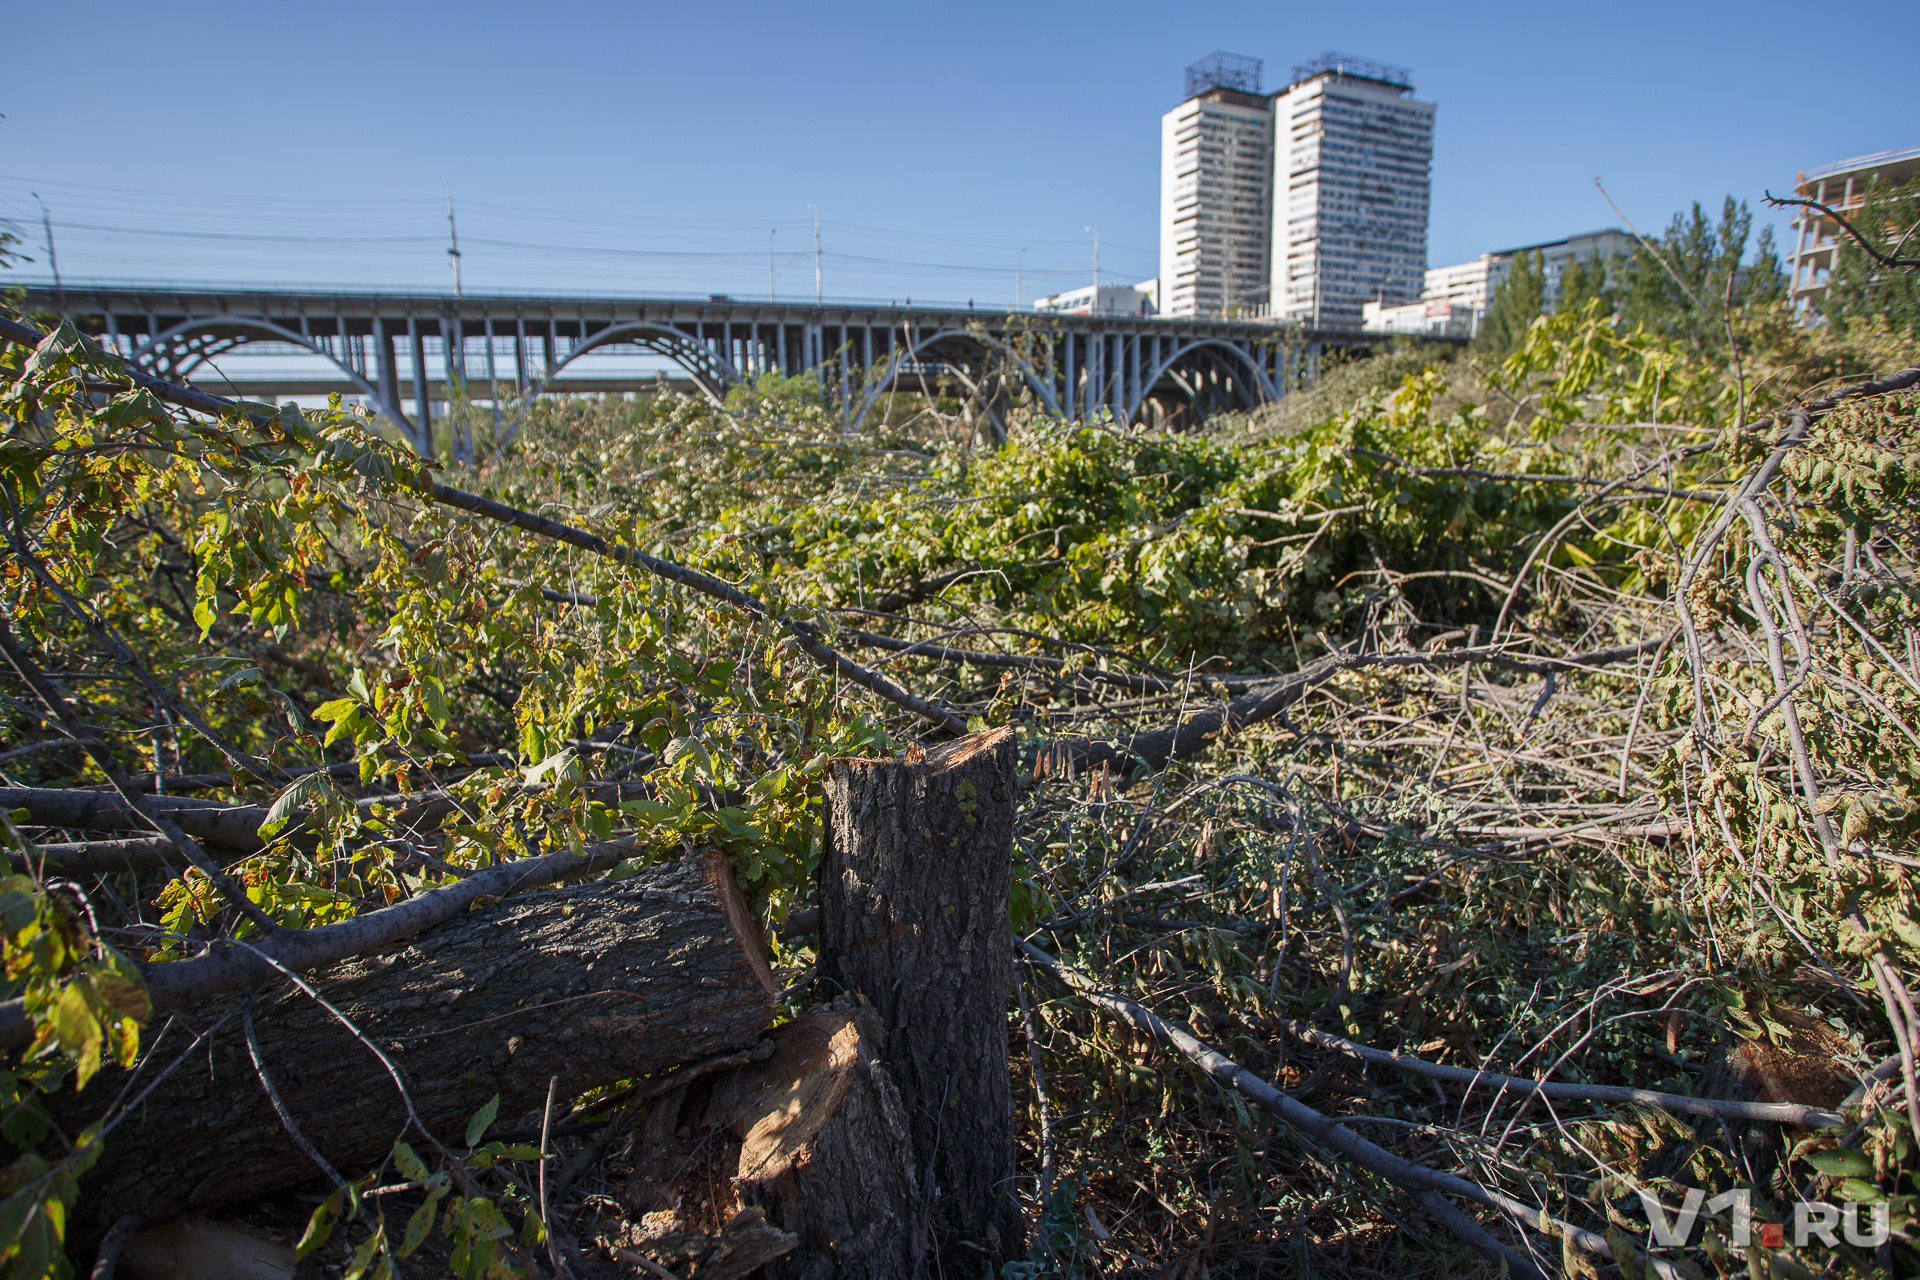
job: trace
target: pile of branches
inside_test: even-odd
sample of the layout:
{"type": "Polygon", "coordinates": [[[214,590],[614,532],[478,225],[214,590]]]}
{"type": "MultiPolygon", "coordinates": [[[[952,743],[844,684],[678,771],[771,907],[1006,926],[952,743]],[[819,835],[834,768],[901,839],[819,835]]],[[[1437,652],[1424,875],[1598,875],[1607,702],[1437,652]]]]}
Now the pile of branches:
{"type": "MultiPolygon", "coordinates": [[[[4,652],[10,735],[1,763],[18,894],[1,1025],[19,1107],[110,1062],[155,1073],[178,1053],[142,1038],[167,1015],[379,952],[517,892],[670,866],[690,847],[718,847],[772,942],[773,985],[794,1012],[815,957],[808,932],[825,762],[1011,722],[1021,728],[1024,776],[1013,923],[1028,963],[1010,1019],[1022,1069],[1032,1273],[1271,1262],[1300,1246],[1395,1275],[1466,1249],[1511,1272],[1684,1266],[1685,1249],[1649,1246],[1649,1204],[1671,1214],[1690,1188],[1750,1187],[1767,1221],[1818,1195],[1889,1201],[1896,1243],[1836,1249],[1834,1266],[1883,1266],[1905,1239],[1920,1130],[1910,789],[1920,784],[1907,455],[1920,368],[1810,392],[1758,417],[1719,373],[1675,366],[1672,352],[1606,338],[1592,316],[1554,318],[1500,374],[1434,369],[1281,446],[1028,422],[998,456],[839,427],[811,405],[770,401],[736,416],[664,401],[627,424],[574,406],[529,406],[521,439],[455,485],[351,415],[234,404],[133,373],[67,325],[48,335],[8,320],[4,652]],[[1406,1189],[1438,1232],[1408,1224],[1387,1188],[1406,1189]],[[1580,353],[1615,341],[1599,381],[1580,353]]],[[[600,1161],[644,1114],[626,1085],[614,1104],[592,1091],[557,1116],[614,1130],[541,1137],[527,1170],[573,1148],[572,1194],[608,1203],[600,1161]]],[[[131,1094],[86,1132],[22,1131],[32,1169],[8,1206],[67,1201],[131,1094]]],[[[462,1204],[504,1203],[533,1182],[501,1148],[462,1204]]],[[[58,1247],[58,1213],[20,1217],[14,1257],[58,1247]]],[[[1693,1243],[1729,1258],[1730,1219],[1693,1243]]]]}

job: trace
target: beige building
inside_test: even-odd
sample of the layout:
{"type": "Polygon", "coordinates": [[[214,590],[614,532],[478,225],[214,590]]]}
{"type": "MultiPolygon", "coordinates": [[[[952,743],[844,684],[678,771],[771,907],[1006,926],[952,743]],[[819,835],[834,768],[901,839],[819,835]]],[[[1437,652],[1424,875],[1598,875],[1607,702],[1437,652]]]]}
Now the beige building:
{"type": "Polygon", "coordinates": [[[1276,318],[1318,328],[1360,328],[1363,304],[1370,301],[1390,306],[1414,302],[1422,293],[1426,262],[1435,104],[1414,101],[1410,71],[1332,51],[1293,68],[1291,84],[1273,96],[1276,135],[1272,248],[1272,312],[1276,318]]]}
{"type": "Polygon", "coordinates": [[[1425,286],[1419,301],[1395,306],[1372,300],[1362,305],[1362,329],[1371,332],[1470,337],[1476,334],[1488,302],[1488,282],[1493,256],[1487,253],[1476,259],[1462,264],[1427,269],[1424,274],[1425,286]]]}
{"type": "MultiPolygon", "coordinates": [[[[1868,184],[1902,184],[1920,173],[1920,146],[1903,150],[1881,152],[1835,163],[1796,175],[1795,195],[1827,205],[1851,221],[1864,204],[1868,184]]],[[[1837,238],[1844,234],[1837,224],[1818,211],[1800,207],[1792,225],[1796,238],[1787,263],[1794,310],[1805,322],[1812,322],[1818,315],[1834,265],[1837,238]]]]}
{"type": "Polygon", "coordinates": [[[1611,279],[1617,268],[1617,261],[1631,256],[1635,243],[1627,233],[1616,228],[1576,234],[1556,241],[1522,246],[1485,255],[1489,264],[1484,296],[1489,302],[1510,272],[1514,259],[1521,254],[1538,254],[1544,271],[1543,305],[1546,310],[1554,310],[1559,304],[1567,271],[1576,263],[1598,263],[1607,269],[1611,279]]]}
{"type": "Polygon", "coordinates": [[[1312,327],[1359,329],[1365,302],[1397,306],[1421,298],[1425,267],[1435,104],[1414,101],[1410,71],[1332,51],[1293,67],[1289,85],[1273,94],[1262,93],[1260,61],[1219,52],[1187,68],[1187,99],[1162,118],[1160,309],[1167,316],[1262,316],[1312,327]]]}
{"type": "Polygon", "coordinates": [[[1260,90],[1261,61],[1218,53],[1187,68],[1187,98],[1162,118],[1160,218],[1160,298],[1162,314],[1173,316],[1213,316],[1263,313],[1267,303],[1271,201],[1273,112],[1260,90]]]}

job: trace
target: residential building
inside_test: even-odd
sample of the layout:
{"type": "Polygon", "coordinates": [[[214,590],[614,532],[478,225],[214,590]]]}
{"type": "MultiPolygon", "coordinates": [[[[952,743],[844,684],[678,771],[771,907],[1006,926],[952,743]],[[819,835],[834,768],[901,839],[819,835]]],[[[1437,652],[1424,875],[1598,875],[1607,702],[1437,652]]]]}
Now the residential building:
{"type": "Polygon", "coordinates": [[[1157,314],[1152,297],[1157,288],[1157,281],[1150,280],[1137,285],[1091,285],[1037,299],[1032,307],[1037,312],[1082,315],[1097,314],[1142,316],[1157,314]]]}
{"type": "Polygon", "coordinates": [[[1362,303],[1362,327],[1363,331],[1395,334],[1470,337],[1476,334],[1481,311],[1471,306],[1423,301],[1393,306],[1375,302],[1362,303]]]}
{"type": "MultiPolygon", "coordinates": [[[[1796,175],[1795,195],[1824,204],[1852,221],[1863,205],[1869,184],[1901,185],[1920,173],[1920,146],[1903,150],[1885,151],[1834,163],[1796,175]]],[[[1838,238],[1843,234],[1838,224],[1818,211],[1800,207],[1792,224],[1796,239],[1787,261],[1791,295],[1796,313],[1807,323],[1817,318],[1834,265],[1838,238]]]]}
{"type": "Polygon", "coordinates": [[[1330,51],[1294,68],[1289,86],[1270,95],[1260,91],[1261,61],[1219,52],[1187,68],[1186,100],[1162,118],[1161,246],[1161,311],[1170,316],[1262,315],[1315,327],[1359,328],[1365,302],[1403,305],[1421,298],[1425,265],[1435,104],[1413,101],[1411,75],[1406,69],[1330,51]]]}
{"type": "Polygon", "coordinates": [[[1488,280],[1490,275],[1492,254],[1485,254],[1466,263],[1427,269],[1422,301],[1441,302],[1479,314],[1485,311],[1489,298],[1488,280]]]}
{"type": "Polygon", "coordinates": [[[1614,227],[1570,236],[1559,240],[1498,251],[1486,256],[1488,265],[1484,297],[1489,301],[1509,274],[1516,255],[1539,253],[1544,274],[1543,309],[1552,310],[1558,306],[1566,272],[1576,262],[1589,263],[1597,261],[1608,269],[1610,281],[1614,279],[1620,260],[1632,256],[1634,241],[1627,233],[1614,227]]]}
{"type": "Polygon", "coordinates": [[[1487,282],[1493,255],[1485,254],[1470,262],[1425,270],[1425,286],[1420,301],[1396,306],[1375,301],[1362,304],[1362,329],[1371,332],[1398,333],[1470,337],[1476,335],[1488,301],[1487,282]]]}
{"type": "Polygon", "coordinates": [[[1178,316],[1260,313],[1268,301],[1273,115],[1270,102],[1260,91],[1261,60],[1218,53],[1187,68],[1186,100],[1162,117],[1160,283],[1164,314],[1178,316]]]}
{"type": "Polygon", "coordinates": [[[1292,82],[1273,96],[1275,140],[1271,293],[1274,316],[1313,327],[1359,328],[1366,301],[1395,305],[1416,301],[1422,292],[1425,271],[1435,104],[1414,101],[1410,70],[1330,51],[1293,68],[1292,82]]]}

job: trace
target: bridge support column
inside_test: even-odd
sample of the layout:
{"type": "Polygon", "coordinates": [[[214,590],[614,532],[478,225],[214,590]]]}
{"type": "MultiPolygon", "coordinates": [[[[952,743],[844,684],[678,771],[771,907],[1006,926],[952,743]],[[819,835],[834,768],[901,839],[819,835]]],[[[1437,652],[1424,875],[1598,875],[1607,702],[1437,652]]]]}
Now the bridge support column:
{"type": "Polygon", "coordinates": [[[378,372],[377,386],[384,411],[390,419],[411,437],[413,433],[412,424],[401,409],[398,387],[398,375],[395,336],[380,317],[376,317],[373,322],[378,372]]]}
{"type": "Polygon", "coordinates": [[[431,399],[423,334],[416,318],[409,313],[407,321],[414,395],[416,410],[414,417],[415,448],[424,457],[432,454],[431,399]]]}
{"type": "Polygon", "coordinates": [[[1063,334],[1064,350],[1064,393],[1061,398],[1065,417],[1068,421],[1074,421],[1079,419],[1078,407],[1079,403],[1075,364],[1075,338],[1072,333],[1063,334]]]}

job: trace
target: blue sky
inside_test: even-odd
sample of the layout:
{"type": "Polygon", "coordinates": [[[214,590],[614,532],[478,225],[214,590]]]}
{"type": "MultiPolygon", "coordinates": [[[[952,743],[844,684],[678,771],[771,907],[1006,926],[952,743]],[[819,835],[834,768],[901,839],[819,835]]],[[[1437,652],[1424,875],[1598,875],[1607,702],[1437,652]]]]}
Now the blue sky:
{"type": "Polygon", "coordinates": [[[1413,67],[1418,97],[1438,103],[1430,264],[1616,223],[1592,182],[1597,174],[1641,230],[1655,231],[1688,202],[1783,191],[1799,170],[1870,151],[1920,145],[1920,101],[1911,62],[1920,6],[1906,2],[1529,4],[1084,3],[611,5],[119,3],[8,5],[8,59],[0,93],[0,210],[45,269],[37,192],[50,211],[63,274],[71,277],[447,287],[445,185],[458,200],[467,289],[766,294],[770,241],[781,296],[813,294],[812,205],[820,211],[827,296],[1011,302],[1018,270],[1024,299],[1088,281],[1096,225],[1106,279],[1141,278],[1157,270],[1158,117],[1179,99],[1182,66],[1218,48],[1264,58],[1271,88],[1293,63],[1330,48],[1413,67]]]}

